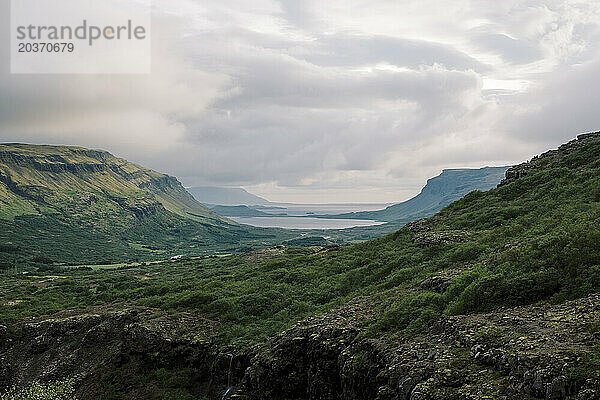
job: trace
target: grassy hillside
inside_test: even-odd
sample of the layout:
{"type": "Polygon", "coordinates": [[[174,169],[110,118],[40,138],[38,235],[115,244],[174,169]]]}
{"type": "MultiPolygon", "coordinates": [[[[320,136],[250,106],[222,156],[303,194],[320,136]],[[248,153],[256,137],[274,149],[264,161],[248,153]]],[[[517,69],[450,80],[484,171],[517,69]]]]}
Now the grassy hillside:
{"type": "MultiPolygon", "coordinates": [[[[434,217],[413,223],[390,235],[349,247],[322,251],[281,249],[213,260],[181,262],[147,280],[138,280],[135,273],[77,275],[77,279],[68,279],[57,291],[66,291],[64,303],[56,297],[48,304],[57,309],[105,301],[133,301],[140,304],[169,309],[194,309],[222,321],[224,340],[254,341],[278,331],[294,320],[332,307],[357,296],[369,295],[376,299],[381,311],[371,327],[373,332],[399,330],[418,331],[430,321],[444,314],[468,313],[544,300],[562,301],[579,297],[600,290],[600,229],[597,223],[600,219],[600,135],[592,135],[575,141],[526,164],[512,168],[506,175],[513,176],[517,170],[520,178],[487,192],[474,192],[444,209],[434,217]],[[434,276],[444,287],[443,293],[418,290],[423,281],[434,276]],[[91,295],[86,291],[74,296],[81,288],[89,286],[90,282],[108,289],[91,295]],[[128,284],[117,284],[121,278],[128,284]]],[[[32,312],[45,303],[45,292],[28,298],[32,302],[4,312],[15,316],[23,312],[32,312]]]]}
{"type": "MultiPolygon", "coordinates": [[[[346,248],[300,249],[281,247],[215,259],[187,260],[164,264],[129,267],[109,271],[61,270],[29,276],[5,275],[0,288],[0,320],[11,325],[20,319],[70,309],[98,306],[117,308],[150,307],[154,315],[199,315],[211,321],[210,340],[222,350],[259,352],[255,358],[245,358],[244,389],[258,391],[254,398],[298,399],[318,374],[324,387],[338,387],[326,380],[336,374],[356,376],[355,398],[374,398],[380,389],[367,383],[390,379],[387,393],[377,398],[392,399],[417,387],[431,398],[447,399],[464,398],[502,398],[501,393],[521,399],[543,398],[551,389],[559,395],[600,377],[600,348],[593,345],[600,335],[597,298],[585,296],[600,291],[600,133],[587,135],[510,170],[501,186],[486,192],[473,192],[429,218],[408,225],[393,234],[346,248]],[[582,298],[580,302],[551,309],[549,305],[582,298]],[[507,311],[501,307],[524,306],[538,303],[540,308],[525,307],[507,311]],[[404,390],[405,378],[414,369],[410,386],[404,390]],[[305,318],[306,322],[275,337],[305,318]],[[335,366],[344,361],[344,371],[337,371],[335,366]],[[512,382],[504,374],[512,373],[516,371],[512,382]],[[541,373],[539,383],[531,377],[541,373]],[[543,369],[556,364],[556,371],[543,369]],[[494,345],[495,353],[485,350],[494,345]],[[393,351],[383,346],[398,346],[393,351]]],[[[144,390],[143,374],[121,380],[117,374],[106,378],[112,388],[144,390]]],[[[170,386],[198,390],[192,380],[170,386]]],[[[178,377],[188,365],[178,365],[169,373],[178,377]]],[[[146,392],[145,398],[159,398],[146,392]]]]}
{"type": "Polygon", "coordinates": [[[114,156],[107,152],[76,147],[56,146],[43,146],[19,144],[0,144],[0,200],[3,206],[0,210],[0,218],[9,219],[23,215],[40,215],[46,213],[67,213],[106,224],[126,223],[129,218],[143,216],[159,206],[181,216],[193,218],[207,222],[227,222],[193,199],[175,178],[144,168],[114,156]],[[96,217],[109,218],[100,222],[96,217]]]}
{"type": "Polygon", "coordinates": [[[176,254],[202,254],[206,251],[221,250],[225,251],[246,246],[250,248],[292,237],[289,233],[243,227],[219,216],[195,200],[175,178],[146,169],[105,152],[76,147],[15,144],[0,144],[0,262],[4,266],[30,262],[41,263],[65,262],[70,263],[96,263],[163,258],[176,254]]]}

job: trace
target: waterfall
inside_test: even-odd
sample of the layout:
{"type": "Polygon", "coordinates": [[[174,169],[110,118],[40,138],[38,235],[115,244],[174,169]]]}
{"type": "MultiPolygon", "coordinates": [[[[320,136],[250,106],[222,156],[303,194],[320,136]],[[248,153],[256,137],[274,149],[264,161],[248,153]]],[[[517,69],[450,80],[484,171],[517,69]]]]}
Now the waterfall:
{"type": "Polygon", "coordinates": [[[232,354],[228,354],[229,358],[229,365],[227,377],[227,386],[226,390],[223,395],[222,394],[221,400],[225,400],[228,395],[233,389],[232,385],[231,384],[232,366],[234,355],[232,354]]]}
{"type": "Polygon", "coordinates": [[[225,400],[230,391],[234,388],[230,387],[227,387],[227,388],[222,397],[221,400],[225,400]]]}

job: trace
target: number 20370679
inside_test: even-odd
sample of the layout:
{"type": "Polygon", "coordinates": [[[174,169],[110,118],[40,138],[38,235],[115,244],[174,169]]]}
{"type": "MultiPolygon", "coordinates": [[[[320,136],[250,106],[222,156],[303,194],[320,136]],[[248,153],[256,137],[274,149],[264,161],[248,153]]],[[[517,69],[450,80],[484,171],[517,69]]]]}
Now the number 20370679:
{"type": "Polygon", "coordinates": [[[18,53],[62,53],[67,52],[72,53],[75,49],[74,43],[55,43],[38,42],[34,43],[18,43],[18,53]]]}

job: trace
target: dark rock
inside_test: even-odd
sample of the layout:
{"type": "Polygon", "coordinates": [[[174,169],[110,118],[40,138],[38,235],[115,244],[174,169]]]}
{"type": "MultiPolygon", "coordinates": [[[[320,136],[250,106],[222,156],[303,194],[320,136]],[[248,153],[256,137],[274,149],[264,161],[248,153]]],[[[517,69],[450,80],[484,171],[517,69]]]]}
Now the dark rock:
{"type": "Polygon", "coordinates": [[[576,398],[578,400],[600,400],[600,379],[588,379],[585,383],[579,392],[576,398]]]}
{"type": "Polygon", "coordinates": [[[39,354],[44,352],[49,349],[54,343],[54,339],[50,336],[46,334],[43,334],[38,336],[31,340],[29,348],[29,352],[32,354],[39,354]]]}
{"type": "Polygon", "coordinates": [[[420,287],[423,290],[433,291],[434,292],[441,293],[445,292],[448,287],[450,286],[451,282],[450,278],[438,276],[428,278],[421,282],[420,287]]]}
{"type": "Polygon", "coordinates": [[[5,357],[0,357],[0,388],[10,387],[10,374],[11,376],[10,366],[5,357]]]}
{"type": "Polygon", "coordinates": [[[429,232],[419,233],[415,234],[411,240],[413,243],[417,244],[421,247],[424,248],[436,245],[440,245],[452,243],[465,242],[469,240],[470,236],[467,232],[457,231],[451,231],[449,232],[429,232]]]}
{"type": "Polygon", "coordinates": [[[430,227],[426,225],[427,219],[422,219],[412,222],[406,224],[404,228],[405,229],[413,233],[419,233],[424,232],[431,231],[430,227]]]}
{"type": "Polygon", "coordinates": [[[406,400],[410,399],[410,396],[417,383],[411,376],[402,377],[398,383],[398,391],[399,399],[406,400]]]}
{"type": "Polygon", "coordinates": [[[549,384],[547,386],[546,392],[546,396],[545,396],[547,400],[557,400],[564,399],[567,394],[567,386],[568,382],[565,377],[562,376],[555,379],[549,384]]]}
{"type": "Polygon", "coordinates": [[[512,248],[518,247],[521,243],[522,242],[515,242],[513,243],[509,243],[505,245],[504,245],[503,249],[506,250],[508,250],[512,248]]]}

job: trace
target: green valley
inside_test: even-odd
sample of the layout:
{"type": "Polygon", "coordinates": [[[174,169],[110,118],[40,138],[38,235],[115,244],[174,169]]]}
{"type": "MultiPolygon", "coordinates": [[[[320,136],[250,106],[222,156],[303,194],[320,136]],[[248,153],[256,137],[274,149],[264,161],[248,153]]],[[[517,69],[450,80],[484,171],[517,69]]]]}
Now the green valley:
{"type": "Polygon", "coordinates": [[[107,152],[76,147],[3,144],[0,149],[0,262],[4,268],[13,265],[49,265],[58,263],[79,264],[104,264],[123,261],[164,259],[178,254],[201,255],[214,252],[258,248],[297,236],[282,230],[268,230],[239,225],[216,214],[196,201],[175,178],[144,168],[116,157],[107,152]]]}
{"type": "Polygon", "coordinates": [[[576,140],[508,170],[501,186],[485,192],[475,191],[448,206],[434,216],[414,222],[387,236],[351,246],[299,248],[281,246],[214,259],[185,260],[102,271],[56,269],[27,276],[4,275],[0,293],[0,320],[7,325],[1,350],[7,357],[0,365],[5,381],[20,385],[51,377],[74,380],[74,391],[84,399],[111,393],[107,398],[210,399],[233,395],[240,399],[470,399],[491,398],[540,399],[544,398],[595,399],[600,391],[600,302],[595,294],[600,291],[600,133],[580,135],[576,140]],[[50,359],[54,366],[51,375],[42,367],[33,367],[27,372],[14,372],[17,364],[40,365],[50,359]],[[68,362],[71,348],[84,359],[76,367],[68,362]],[[80,352],[93,345],[94,357],[80,352]],[[71,332],[69,339],[59,332],[71,332]]]}

